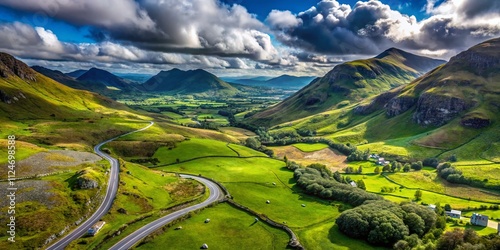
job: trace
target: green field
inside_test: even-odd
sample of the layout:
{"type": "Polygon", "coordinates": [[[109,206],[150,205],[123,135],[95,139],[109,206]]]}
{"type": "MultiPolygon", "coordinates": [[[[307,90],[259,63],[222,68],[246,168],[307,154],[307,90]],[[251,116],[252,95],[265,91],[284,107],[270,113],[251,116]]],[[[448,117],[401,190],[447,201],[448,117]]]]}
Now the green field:
{"type": "Polygon", "coordinates": [[[307,143],[295,143],[297,144],[293,144],[293,146],[300,150],[304,152],[312,152],[320,150],[326,148],[328,148],[328,145],[320,143],[309,144],[307,143]]]}
{"type": "MultiPolygon", "coordinates": [[[[362,179],[365,183],[367,191],[383,195],[387,199],[396,202],[414,200],[414,196],[416,189],[403,188],[399,185],[393,183],[388,180],[382,175],[369,174],[365,175],[357,175],[353,174],[349,175],[344,176],[349,176],[354,180],[362,179]],[[390,188],[394,188],[395,192],[382,192],[382,187],[390,188]]],[[[434,204],[439,201],[442,205],[449,204],[455,209],[461,209],[479,207],[482,205],[491,205],[490,203],[473,201],[465,198],[456,198],[446,195],[422,190],[423,194],[421,202],[429,204],[434,204]]]]}
{"type": "Polygon", "coordinates": [[[175,148],[171,149],[164,147],[159,148],[155,153],[153,157],[158,158],[161,164],[166,164],[175,163],[179,158],[179,161],[184,161],[195,158],[207,156],[239,156],[232,150],[227,145],[227,143],[219,141],[213,140],[201,139],[195,138],[191,138],[191,139],[177,144],[175,148]]]}
{"type": "Polygon", "coordinates": [[[284,249],[287,245],[289,237],[284,231],[271,227],[263,222],[255,222],[254,217],[227,204],[220,204],[214,207],[207,208],[192,216],[187,220],[176,224],[152,240],[136,248],[139,249],[161,249],[168,245],[168,249],[199,249],[203,244],[207,244],[210,249],[249,249],[284,249]],[[211,219],[209,223],[203,223],[207,218],[211,219]],[[180,231],[174,229],[179,226],[183,227],[180,231]]]}
{"type": "Polygon", "coordinates": [[[322,249],[327,250],[331,249],[348,250],[355,250],[359,249],[368,250],[382,250],[388,248],[378,247],[374,247],[363,241],[349,238],[341,233],[333,220],[316,226],[312,228],[301,229],[297,230],[300,239],[302,244],[309,247],[307,249],[322,249]]]}
{"type": "MultiPolygon", "coordinates": [[[[300,230],[307,232],[316,228],[316,226],[326,221],[330,221],[336,218],[339,214],[337,206],[334,203],[303,194],[300,189],[294,186],[295,181],[293,177],[293,172],[285,168],[285,162],[267,158],[236,158],[230,159],[221,157],[219,158],[213,158],[201,159],[159,168],[168,171],[193,173],[213,178],[223,184],[229,191],[235,201],[253,210],[266,215],[270,218],[279,222],[284,222],[295,230],[300,230]],[[268,199],[271,204],[265,204],[268,199]]],[[[308,249],[308,244],[304,246],[308,249]]]]}

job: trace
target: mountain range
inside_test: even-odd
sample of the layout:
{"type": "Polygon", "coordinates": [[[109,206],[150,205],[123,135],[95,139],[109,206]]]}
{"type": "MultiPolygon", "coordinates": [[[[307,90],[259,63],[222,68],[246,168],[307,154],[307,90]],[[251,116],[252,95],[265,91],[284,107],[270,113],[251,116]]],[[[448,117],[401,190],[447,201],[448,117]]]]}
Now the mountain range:
{"type": "MultiPolygon", "coordinates": [[[[88,117],[96,116],[96,110],[127,109],[125,105],[116,102],[106,97],[88,91],[78,90],[64,85],[32,69],[21,61],[8,54],[0,52],[0,116],[4,119],[16,121],[28,119],[43,119],[62,118],[66,119],[88,117]]],[[[48,72],[55,75],[58,73],[48,72]]]]}
{"type": "Polygon", "coordinates": [[[416,55],[394,48],[390,48],[373,58],[362,60],[357,60],[341,64],[336,66],[323,77],[315,79],[311,83],[282,102],[268,109],[254,115],[250,117],[249,122],[258,125],[270,126],[304,117],[331,109],[357,102],[361,100],[384,92],[410,82],[430,70],[446,62],[444,61],[416,55]]]}
{"type": "Polygon", "coordinates": [[[312,76],[292,76],[287,74],[276,77],[265,77],[239,78],[228,78],[225,80],[231,83],[235,83],[244,85],[275,88],[286,89],[300,89],[309,84],[312,80],[317,78],[312,76]]]}

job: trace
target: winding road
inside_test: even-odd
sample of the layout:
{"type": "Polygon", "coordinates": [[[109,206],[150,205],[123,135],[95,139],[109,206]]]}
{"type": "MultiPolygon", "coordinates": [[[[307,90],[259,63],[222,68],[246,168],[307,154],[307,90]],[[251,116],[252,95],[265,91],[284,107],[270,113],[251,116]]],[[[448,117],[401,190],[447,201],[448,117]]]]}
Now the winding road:
{"type": "Polygon", "coordinates": [[[131,234],[127,236],[110,248],[110,250],[122,250],[129,249],[142,239],[148,235],[159,229],[165,225],[186,214],[190,212],[207,206],[223,198],[224,197],[224,193],[217,184],[207,179],[201,177],[182,174],[181,173],[181,177],[186,178],[190,178],[202,183],[208,188],[210,193],[209,198],[201,203],[182,209],[167,215],[152,222],[142,227],[131,234]]]}
{"type": "Polygon", "coordinates": [[[110,175],[109,178],[105,197],[103,201],[97,210],[86,221],[81,224],[75,229],[52,245],[47,248],[47,250],[56,250],[63,249],[71,242],[79,238],[85,234],[89,228],[101,219],[108,211],[111,207],[115,198],[118,189],[119,177],[119,165],[118,160],[103,152],[99,149],[105,144],[110,142],[116,139],[127,135],[145,130],[152,126],[155,122],[150,122],[150,124],[144,128],[127,133],[113,138],[103,142],[99,144],[94,147],[94,151],[95,153],[109,161],[111,165],[110,175]]]}

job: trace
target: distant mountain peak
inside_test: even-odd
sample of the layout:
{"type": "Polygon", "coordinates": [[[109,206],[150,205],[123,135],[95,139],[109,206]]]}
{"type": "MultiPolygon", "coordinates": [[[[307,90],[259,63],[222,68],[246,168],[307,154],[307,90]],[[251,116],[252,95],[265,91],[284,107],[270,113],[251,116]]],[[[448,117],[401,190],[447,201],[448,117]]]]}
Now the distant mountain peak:
{"type": "Polygon", "coordinates": [[[6,53],[0,52],[0,76],[5,78],[9,76],[16,76],[24,80],[36,81],[36,73],[27,65],[21,61],[17,60],[16,58],[11,55],[6,53]]]}

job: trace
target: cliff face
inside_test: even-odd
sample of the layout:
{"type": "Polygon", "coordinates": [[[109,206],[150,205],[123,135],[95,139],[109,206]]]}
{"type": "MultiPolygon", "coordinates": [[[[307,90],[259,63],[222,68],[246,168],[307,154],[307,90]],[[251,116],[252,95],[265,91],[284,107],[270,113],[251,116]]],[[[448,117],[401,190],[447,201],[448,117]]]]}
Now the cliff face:
{"type": "Polygon", "coordinates": [[[17,76],[22,79],[26,81],[36,81],[36,75],[34,71],[24,63],[16,59],[12,56],[8,54],[0,52],[0,77],[6,78],[10,76],[17,76]]]}
{"type": "Polygon", "coordinates": [[[423,93],[418,100],[416,111],[413,116],[413,120],[420,125],[428,125],[439,126],[444,124],[456,117],[462,112],[474,106],[476,104],[472,101],[468,102],[462,99],[454,97],[440,95],[436,95],[429,93],[423,93]]]}
{"type": "MultiPolygon", "coordinates": [[[[441,126],[456,118],[461,117],[460,124],[465,127],[476,128],[488,127],[495,120],[495,116],[500,110],[500,105],[495,105],[500,98],[500,51],[500,38],[496,38],[477,45],[455,56],[446,64],[434,70],[405,86],[393,97],[387,100],[388,95],[382,95],[374,100],[381,103],[385,102],[385,110],[388,117],[393,117],[411,110],[413,121],[421,126],[441,126]]],[[[369,107],[360,107],[358,112],[369,110],[369,107]]]]}
{"type": "Polygon", "coordinates": [[[386,112],[387,116],[392,117],[396,116],[407,111],[408,110],[413,107],[417,100],[413,97],[409,96],[399,96],[392,99],[387,103],[386,108],[386,112]]]}

